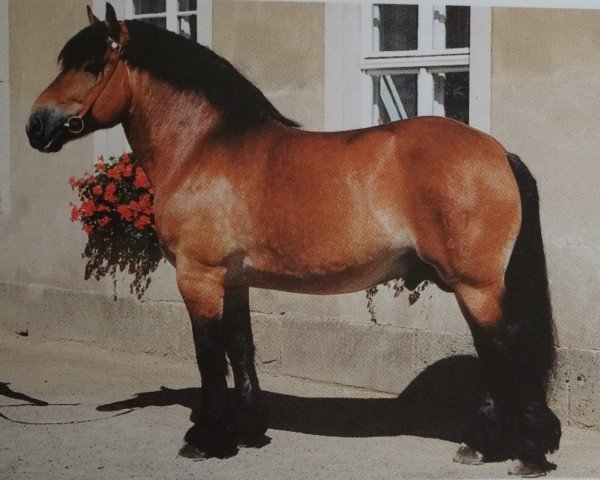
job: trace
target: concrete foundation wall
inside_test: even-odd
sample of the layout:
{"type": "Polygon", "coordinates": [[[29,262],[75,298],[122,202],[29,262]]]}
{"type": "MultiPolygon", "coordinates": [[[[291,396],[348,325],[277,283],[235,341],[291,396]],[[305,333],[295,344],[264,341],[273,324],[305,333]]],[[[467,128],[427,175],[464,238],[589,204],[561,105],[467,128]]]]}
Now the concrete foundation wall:
{"type": "MultiPolygon", "coordinates": [[[[542,201],[542,215],[561,351],[552,393],[553,404],[563,419],[583,425],[600,426],[600,301],[595,293],[599,286],[600,216],[596,215],[598,171],[594,164],[598,147],[598,96],[595,91],[600,49],[594,40],[600,20],[600,12],[493,10],[492,133],[524,159],[538,179],[542,201]]],[[[91,137],[68,145],[57,155],[42,155],[29,147],[23,128],[35,97],[57,73],[56,56],[65,41],[86,21],[80,1],[54,0],[52,9],[62,15],[48,15],[45,1],[9,1],[10,43],[11,156],[9,181],[12,209],[0,215],[0,330],[4,335],[26,330],[33,335],[89,341],[115,348],[191,357],[193,348],[187,317],[176,288],[173,269],[165,264],[158,269],[143,303],[130,298],[126,283],[119,283],[117,302],[112,301],[112,282],[83,281],[84,260],[80,258],[86,237],[69,219],[68,200],[75,200],[66,180],[91,168],[93,160],[91,137]]],[[[453,297],[429,285],[412,306],[405,291],[396,297],[393,290],[382,286],[374,301],[378,325],[371,324],[365,293],[322,297],[253,290],[251,296],[259,368],[284,374],[399,393],[429,368],[441,368],[451,378],[472,374],[461,369],[449,369],[444,357],[473,353],[469,332],[453,297]]],[[[317,3],[213,2],[213,47],[254,81],[283,113],[311,129],[324,128],[324,6],[317,3]]]]}

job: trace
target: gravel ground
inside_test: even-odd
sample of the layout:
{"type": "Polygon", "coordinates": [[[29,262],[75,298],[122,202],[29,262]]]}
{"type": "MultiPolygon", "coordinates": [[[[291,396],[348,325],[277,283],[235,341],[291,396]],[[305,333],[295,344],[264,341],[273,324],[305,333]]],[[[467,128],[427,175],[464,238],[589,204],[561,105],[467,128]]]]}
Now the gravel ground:
{"type": "MultiPolygon", "coordinates": [[[[192,361],[154,355],[117,352],[78,342],[52,341],[8,334],[0,334],[0,410],[2,429],[0,440],[0,479],[120,479],[298,479],[497,478],[506,477],[510,463],[492,463],[474,467],[452,463],[457,426],[450,411],[447,422],[428,416],[427,410],[417,412],[419,400],[408,403],[391,395],[281,376],[261,375],[261,381],[272,410],[272,428],[266,433],[272,442],[260,449],[241,449],[237,456],[224,460],[191,461],[177,455],[184,434],[191,425],[190,416],[199,396],[197,370],[192,361]]],[[[566,426],[560,451],[549,458],[559,466],[550,476],[555,478],[600,477],[600,432],[566,426]]]]}

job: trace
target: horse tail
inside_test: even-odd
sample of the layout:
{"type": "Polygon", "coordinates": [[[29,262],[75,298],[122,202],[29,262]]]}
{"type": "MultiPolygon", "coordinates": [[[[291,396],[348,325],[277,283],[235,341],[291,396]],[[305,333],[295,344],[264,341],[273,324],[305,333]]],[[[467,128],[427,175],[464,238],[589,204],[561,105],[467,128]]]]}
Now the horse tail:
{"type": "Polygon", "coordinates": [[[526,367],[527,372],[522,373],[528,378],[522,378],[524,382],[532,381],[546,391],[550,373],[554,367],[556,354],[554,345],[555,333],[540,221],[538,191],[536,181],[526,166],[517,155],[508,153],[507,157],[519,188],[522,210],[521,227],[505,273],[505,283],[506,291],[503,302],[504,319],[507,323],[507,330],[512,338],[508,343],[516,343],[516,351],[527,358],[520,358],[518,363],[526,367]]]}

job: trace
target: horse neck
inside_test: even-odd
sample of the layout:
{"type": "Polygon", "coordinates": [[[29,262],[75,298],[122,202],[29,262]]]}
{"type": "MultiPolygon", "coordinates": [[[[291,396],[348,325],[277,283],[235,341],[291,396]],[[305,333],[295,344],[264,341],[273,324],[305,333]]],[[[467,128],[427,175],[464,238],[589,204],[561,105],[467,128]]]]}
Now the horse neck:
{"type": "Polygon", "coordinates": [[[197,158],[201,153],[201,147],[203,142],[219,124],[221,114],[205,100],[193,92],[181,92],[164,83],[153,78],[146,72],[131,69],[129,78],[131,90],[130,108],[128,115],[123,121],[124,130],[131,148],[155,187],[159,184],[161,179],[169,176],[170,172],[175,171],[180,163],[193,156],[197,158]]]}

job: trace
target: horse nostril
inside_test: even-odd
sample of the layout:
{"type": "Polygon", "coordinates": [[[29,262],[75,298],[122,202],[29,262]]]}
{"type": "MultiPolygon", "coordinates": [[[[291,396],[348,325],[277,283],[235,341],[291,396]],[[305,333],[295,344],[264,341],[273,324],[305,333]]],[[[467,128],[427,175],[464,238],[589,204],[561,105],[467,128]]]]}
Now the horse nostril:
{"type": "Polygon", "coordinates": [[[28,123],[26,127],[26,132],[29,138],[34,140],[38,140],[42,136],[43,132],[43,126],[44,128],[43,122],[39,114],[33,114],[30,118],[28,123]]]}

